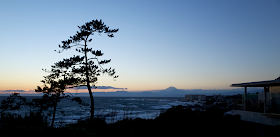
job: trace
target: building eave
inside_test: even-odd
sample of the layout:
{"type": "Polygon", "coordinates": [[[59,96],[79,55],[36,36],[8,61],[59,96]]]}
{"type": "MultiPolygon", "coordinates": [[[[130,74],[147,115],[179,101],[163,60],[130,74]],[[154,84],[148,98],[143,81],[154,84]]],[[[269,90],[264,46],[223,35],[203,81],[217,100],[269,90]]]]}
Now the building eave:
{"type": "Polygon", "coordinates": [[[276,86],[280,86],[280,79],[275,80],[263,81],[252,82],[244,83],[232,84],[231,87],[263,87],[276,86]]]}

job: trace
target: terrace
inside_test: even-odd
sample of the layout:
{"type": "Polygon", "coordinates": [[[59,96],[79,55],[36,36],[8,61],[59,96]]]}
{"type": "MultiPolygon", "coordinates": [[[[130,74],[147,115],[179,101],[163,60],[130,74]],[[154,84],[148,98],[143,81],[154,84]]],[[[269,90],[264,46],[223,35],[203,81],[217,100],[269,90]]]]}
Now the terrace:
{"type": "Polygon", "coordinates": [[[242,99],[233,99],[232,102],[232,111],[234,114],[238,114],[241,116],[241,120],[253,122],[258,123],[275,126],[280,125],[280,79],[276,79],[276,80],[265,81],[253,82],[246,83],[232,84],[231,87],[244,87],[244,95],[242,99]],[[253,95],[247,94],[247,87],[263,87],[264,91],[260,93],[253,95]]]}

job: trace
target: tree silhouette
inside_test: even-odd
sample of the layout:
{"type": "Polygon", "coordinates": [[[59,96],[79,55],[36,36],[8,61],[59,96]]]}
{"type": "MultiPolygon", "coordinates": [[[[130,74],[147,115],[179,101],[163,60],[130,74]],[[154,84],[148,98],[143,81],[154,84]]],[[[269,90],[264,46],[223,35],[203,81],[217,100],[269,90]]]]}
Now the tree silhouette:
{"type": "MultiPolygon", "coordinates": [[[[41,81],[44,83],[44,87],[42,89],[39,85],[35,91],[36,92],[40,92],[44,93],[43,99],[39,100],[40,105],[46,105],[46,107],[48,107],[52,106],[54,108],[53,112],[53,116],[51,124],[51,127],[53,127],[54,119],[55,119],[55,115],[56,111],[57,103],[58,102],[63,98],[68,97],[63,93],[66,88],[65,86],[65,82],[62,80],[56,81],[52,79],[48,79],[50,80],[41,81]],[[46,102],[49,104],[42,104],[42,102],[46,102]],[[63,94],[62,95],[62,96],[59,95],[63,94]]],[[[41,111],[42,113],[42,109],[41,107],[41,111]]]]}
{"type": "Polygon", "coordinates": [[[6,100],[2,100],[0,107],[1,110],[2,108],[2,111],[0,113],[2,114],[4,111],[9,110],[19,110],[21,106],[21,105],[25,105],[27,102],[26,103],[26,98],[25,98],[21,96],[20,97],[20,93],[12,93],[6,100]]]}
{"type": "Polygon", "coordinates": [[[79,80],[76,84],[80,86],[87,86],[88,91],[90,96],[91,104],[90,109],[91,107],[91,114],[90,119],[93,120],[94,114],[94,99],[92,93],[90,84],[93,84],[94,87],[97,80],[97,76],[99,76],[101,72],[102,73],[107,73],[114,78],[116,78],[119,76],[115,76],[115,70],[110,68],[108,69],[103,69],[100,64],[105,64],[110,62],[112,60],[103,60],[99,61],[97,57],[101,56],[104,54],[97,50],[96,51],[91,48],[88,47],[88,43],[92,41],[93,40],[88,37],[97,33],[100,35],[101,33],[105,33],[111,38],[115,36],[112,34],[118,32],[119,29],[112,29],[112,30],[107,27],[102,20],[98,21],[99,20],[93,20],[89,22],[87,22],[83,25],[77,27],[80,29],[74,36],[70,36],[70,39],[63,41],[62,42],[63,46],[59,45],[59,48],[62,48],[62,50],[57,52],[60,53],[64,50],[71,49],[69,48],[76,47],[76,51],[83,54],[84,55],[83,57],[77,56],[75,56],[69,59],[64,59],[66,65],[68,60],[70,66],[71,64],[72,66],[72,72],[78,75],[79,75],[80,79],[79,80]],[[90,58],[87,55],[91,53],[94,57],[90,58]],[[94,61],[97,61],[97,65],[94,64],[94,61]],[[76,69],[75,66],[79,66],[76,69]]]}
{"type": "MultiPolygon", "coordinates": [[[[72,74],[67,72],[68,69],[70,64],[63,61],[60,61],[56,63],[52,67],[51,71],[43,70],[46,72],[50,72],[51,74],[47,76],[44,76],[45,80],[40,81],[44,83],[43,87],[38,86],[35,90],[35,92],[39,92],[44,93],[43,97],[40,99],[33,99],[34,105],[38,106],[41,108],[40,112],[41,112],[49,107],[53,107],[53,116],[51,124],[51,128],[53,125],[55,117],[56,112],[57,104],[61,99],[66,98],[71,96],[67,95],[67,97],[64,93],[67,88],[67,85],[71,85],[76,83],[76,81],[80,79],[74,78],[72,74]]],[[[74,99],[75,101],[78,99],[74,99]]]]}

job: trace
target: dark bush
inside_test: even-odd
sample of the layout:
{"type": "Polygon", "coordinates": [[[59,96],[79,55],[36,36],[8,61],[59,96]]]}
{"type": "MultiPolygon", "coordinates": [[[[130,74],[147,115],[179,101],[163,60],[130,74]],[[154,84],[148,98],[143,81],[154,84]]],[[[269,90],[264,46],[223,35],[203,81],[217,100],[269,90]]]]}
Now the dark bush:
{"type": "Polygon", "coordinates": [[[23,117],[20,115],[12,115],[8,113],[3,113],[1,114],[1,118],[0,120],[1,124],[0,128],[3,129],[9,128],[22,127],[22,126],[25,127],[32,126],[47,127],[48,125],[47,118],[39,113],[37,113],[29,112],[31,113],[27,116],[23,117]]]}

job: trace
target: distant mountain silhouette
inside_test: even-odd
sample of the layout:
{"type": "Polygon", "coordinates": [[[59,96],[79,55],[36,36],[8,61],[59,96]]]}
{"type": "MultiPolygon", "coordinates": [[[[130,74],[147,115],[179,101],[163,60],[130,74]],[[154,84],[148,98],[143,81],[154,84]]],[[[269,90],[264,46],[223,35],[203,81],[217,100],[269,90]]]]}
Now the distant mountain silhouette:
{"type": "Polygon", "coordinates": [[[172,86],[169,87],[163,90],[161,90],[157,93],[159,93],[167,95],[171,95],[172,93],[172,95],[185,94],[185,91],[180,89],[178,89],[172,86]]]}
{"type": "Polygon", "coordinates": [[[172,86],[169,87],[164,90],[169,91],[178,90],[178,89],[172,86]]]}

